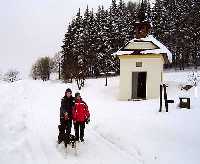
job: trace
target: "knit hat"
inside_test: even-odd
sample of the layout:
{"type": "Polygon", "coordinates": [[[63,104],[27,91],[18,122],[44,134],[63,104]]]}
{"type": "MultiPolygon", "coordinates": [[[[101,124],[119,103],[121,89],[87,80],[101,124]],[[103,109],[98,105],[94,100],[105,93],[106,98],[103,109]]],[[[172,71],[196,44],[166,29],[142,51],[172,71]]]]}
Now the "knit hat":
{"type": "Polygon", "coordinates": [[[72,91],[69,87],[68,89],[66,89],[65,93],[72,93],[72,91]]]}
{"type": "Polygon", "coordinates": [[[80,93],[78,92],[75,93],[75,97],[76,99],[79,95],[80,97],[80,93]]]}

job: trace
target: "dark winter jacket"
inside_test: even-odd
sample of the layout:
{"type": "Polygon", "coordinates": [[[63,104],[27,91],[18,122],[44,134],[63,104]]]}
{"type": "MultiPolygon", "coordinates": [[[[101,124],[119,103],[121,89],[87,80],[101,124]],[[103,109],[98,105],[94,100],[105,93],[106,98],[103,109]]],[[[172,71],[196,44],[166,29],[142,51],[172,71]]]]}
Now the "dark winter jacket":
{"type": "Polygon", "coordinates": [[[68,119],[72,119],[72,112],[75,102],[75,101],[74,97],[67,98],[69,97],[65,96],[64,96],[61,101],[60,113],[60,117],[61,119],[64,118],[64,113],[67,113],[68,115],[68,119]]]}
{"type": "Polygon", "coordinates": [[[81,100],[76,100],[75,105],[73,111],[73,120],[76,121],[81,122],[85,122],[90,116],[90,115],[87,104],[83,101],[81,100]]]}

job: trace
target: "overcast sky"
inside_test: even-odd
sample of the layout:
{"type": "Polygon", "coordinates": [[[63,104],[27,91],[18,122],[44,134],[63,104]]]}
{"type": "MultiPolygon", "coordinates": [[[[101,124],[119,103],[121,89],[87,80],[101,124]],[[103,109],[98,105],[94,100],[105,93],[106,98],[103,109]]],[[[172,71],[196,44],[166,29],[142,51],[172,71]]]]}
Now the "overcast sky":
{"type": "MultiPolygon", "coordinates": [[[[31,67],[38,57],[45,56],[52,56],[61,49],[62,41],[64,37],[64,33],[66,32],[68,24],[71,21],[72,17],[76,15],[79,7],[84,11],[88,3],[90,9],[93,8],[96,10],[98,6],[103,4],[106,8],[111,5],[111,0],[45,0],[0,0],[0,72],[5,72],[9,69],[16,69],[26,75],[30,72],[31,67]]],[[[128,0],[124,1],[128,3],[128,0]]]]}

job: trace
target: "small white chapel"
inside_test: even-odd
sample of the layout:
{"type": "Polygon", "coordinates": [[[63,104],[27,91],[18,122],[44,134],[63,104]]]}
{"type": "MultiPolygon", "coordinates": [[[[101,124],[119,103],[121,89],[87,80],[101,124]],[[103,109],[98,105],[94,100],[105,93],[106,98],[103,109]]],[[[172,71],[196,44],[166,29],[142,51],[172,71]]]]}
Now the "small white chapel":
{"type": "Polygon", "coordinates": [[[163,65],[172,61],[172,55],[170,51],[163,44],[159,42],[156,38],[149,34],[151,27],[150,23],[147,21],[140,21],[135,23],[135,38],[130,41],[123,47],[114,54],[119,57],[120,61],[120,83],[119,88],[120,86],[119,99],[122,100],[138,100],[158,98],[160,93],[160,85],[163,81],[163,65]]]}

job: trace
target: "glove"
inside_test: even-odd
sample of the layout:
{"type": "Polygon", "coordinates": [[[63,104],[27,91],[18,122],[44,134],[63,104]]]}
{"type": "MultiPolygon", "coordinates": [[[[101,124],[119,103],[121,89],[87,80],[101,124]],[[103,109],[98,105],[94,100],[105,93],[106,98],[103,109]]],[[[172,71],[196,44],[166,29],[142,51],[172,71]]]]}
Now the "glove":
{"type": "Polygon", "coordinates": [[[89,116],[86,120],[86,124],[89,124],[90,120],[90,118],[89,116]]]}
{"type": "Polygon", "coordinates": [[[68,120],[68,113],[66,112],[65,111],[64,116],[65,120],[68,120]]]}

